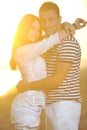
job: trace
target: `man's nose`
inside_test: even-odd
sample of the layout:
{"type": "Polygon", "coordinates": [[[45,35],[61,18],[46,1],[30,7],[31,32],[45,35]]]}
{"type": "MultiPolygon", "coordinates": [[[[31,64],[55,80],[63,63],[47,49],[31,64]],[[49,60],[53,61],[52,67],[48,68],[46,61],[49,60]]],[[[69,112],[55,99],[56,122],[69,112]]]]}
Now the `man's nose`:
{"type": "Polygon", "coordinates": [[[35,36],[36,35],[40,32],[39,31],[37,28],[34,32],[35,36]]]}
{"type": "Polygon", "coordinates": [[[49,27],[49,22],[47,20],[45,23],[46,28],[47,27],[49,27]]]}

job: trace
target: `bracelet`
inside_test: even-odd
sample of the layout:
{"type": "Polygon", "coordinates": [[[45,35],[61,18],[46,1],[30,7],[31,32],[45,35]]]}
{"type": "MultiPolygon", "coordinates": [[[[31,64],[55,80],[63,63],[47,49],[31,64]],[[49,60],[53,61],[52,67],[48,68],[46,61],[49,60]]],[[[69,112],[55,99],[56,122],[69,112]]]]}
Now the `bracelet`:
{"type": "Polygon", "coordinates": [[[75,23],[71,24],[75,27],[76,30],[77,28],[77,27],[75,23]]]}

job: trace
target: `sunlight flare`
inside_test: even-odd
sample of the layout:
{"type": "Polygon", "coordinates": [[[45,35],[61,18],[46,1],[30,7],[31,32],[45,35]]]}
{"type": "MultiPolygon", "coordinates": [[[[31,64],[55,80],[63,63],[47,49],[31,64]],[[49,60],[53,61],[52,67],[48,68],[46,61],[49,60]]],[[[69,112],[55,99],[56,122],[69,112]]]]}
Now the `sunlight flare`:
{"type": "MultiPolygon", "coordinates": [[[[23,15],[27,14],[28,13],[32,13],[36,15],[38,15],[38,10],[40,6],[46,0],[41,0],[37,3],[36,2],[36,0],[28,1],[30,0],[2,0],[4,1],[0,1],[0,95],[6,94],[11,88],[15,86],[17,82],[21,79],[21,77],[19,73],[19,71],[14,71],[16,72],[11,71],[9,66],[9,62],[11,55],[12,43],[15,32],[19,22],[23,15]],[[35,3],[36,3],[36,5],[34,4],[35,3]]],[[[87,22],[87,0],[72,0],[74,1],[66,0],[67,1],[63,0],[56,0],[52,2],[54,2],[58,4],[60,8],[61,14],[63,17],[63,21],[67,21],[72,23],[78,17],[85,19],[87,22]],[[67,3],[70,4],[70,6],[67,7],[67,3]],[[72,4],[72,7],[71,5],[72,4]]],[[[76,37],[77,39],[80,43],[82,50],[82,59],[85,59],[86,62],[83,62],[83,64],[87,63],[87,27],[84,28],[80,30],[82,31],[76,31],[76,37]]]]}
{"type": "Polygon", "coordinates": [[[9,70],[0,70],[0,77],[1,77],[0,81],[1,79],[0,84],[0,95],[4,95],[5,94],[11,89],[15,86],[17,85],[15,84],[17,84],[20,79],[21,81],[21,76],[19,72],[20,71],[12,71],[8,69],[9,70]]]}

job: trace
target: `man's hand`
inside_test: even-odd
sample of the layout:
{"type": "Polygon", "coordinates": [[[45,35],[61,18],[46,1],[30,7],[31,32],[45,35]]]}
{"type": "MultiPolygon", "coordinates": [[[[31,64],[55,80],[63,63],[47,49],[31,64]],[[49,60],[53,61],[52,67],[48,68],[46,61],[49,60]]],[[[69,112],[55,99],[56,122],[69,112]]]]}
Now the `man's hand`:
{"type": "Polygon", "coordinates": [[[27,86],[27,81],[23,80],[20,80],[16,86],[17,89],[19,93],[26,91],[28,90],[26,90],[27,86]]]}
{"type": "Polygon", "coordinates": [[[80,29],[86,26],[87,25],[87,21],[85,21],[85,20],[81,18],[77,18],[74,23],[73,25],[74,25],[76,29],[80,29]]]}
{"type": "MultiPolygon", "coordinates": [[[[30,86],[31,83],[27,82],[26,80],[20,80],[16,86],[18,92],[21,93],[29,90],[38,90],[38,91],[43,91],[45,93],[47,92],[47,89],[46,88],[39,88],[38,86],[36,87],[34,86],[32,87],[30,86]]],[[[33,82],[32,83],[33,83],[33,82]]]]}

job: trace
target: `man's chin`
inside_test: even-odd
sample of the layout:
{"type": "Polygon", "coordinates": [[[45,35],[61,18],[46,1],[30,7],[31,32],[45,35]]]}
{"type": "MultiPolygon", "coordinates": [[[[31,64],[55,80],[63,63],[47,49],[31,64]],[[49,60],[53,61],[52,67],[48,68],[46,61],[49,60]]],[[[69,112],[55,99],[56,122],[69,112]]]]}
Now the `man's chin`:
{"type": "Polygon", "coordinates": [[[54,34],[56,32],[51,31],[47,31],[47,34],[48,36],[54,34]]]}
{"type": "Polygon", "coordinates": [[[53,32],[48,32],[46,33],[48,37],[49,36],[53,34],[53,32]]]}

